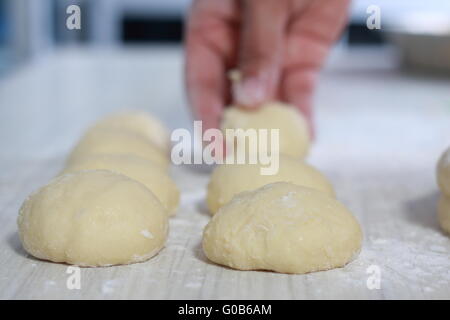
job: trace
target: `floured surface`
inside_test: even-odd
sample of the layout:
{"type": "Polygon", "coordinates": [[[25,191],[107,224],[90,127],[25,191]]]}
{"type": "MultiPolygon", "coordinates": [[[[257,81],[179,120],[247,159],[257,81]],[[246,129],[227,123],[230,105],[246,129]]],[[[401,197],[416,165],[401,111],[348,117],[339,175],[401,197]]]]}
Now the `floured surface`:
{"type": "MultiPolygon", "coordinates": [[[[0,82],[0,134],[9,138],[2,142],[0,180],[0,298],[71,298],[94,299],[109,298],[168,299],[241,299],[368,298],[381,299],[404,298],[450,298],[450,238],[440,231],[436,216],[438,193],[435,178],[435,165],[441,153],[450,143],[450,100],[449,81],[399,75],[385,66],[376,71],[333,66],[338,57],[332,57],[330,68],[324,73],[317,97],[318,137],[309,160],[329,177],[335,187],[338,197],[354,214],[361,224],[364,236],[363,248],[359,257],[344,268],[303,275],[291,275],[251,271],[236,271],[212,264],[206,260],[200,246],[202,231],[210,218],[204,203],[209,171],[201,166],[172,168],[172,174],[182,193],[180,209],[175,217],[171,218],[169,238],[165,248],[154,258],[144,263],[118,267],[81,269],[81,290],[69,290],[66,285],[69,276],[66,265],[39,261],[26,255],[19,242],[16,224],[17,211],[24,198],[33,190],[45,183],[61,169],[65,154],[75,141],[85,125],[107,111],[113,111],[127,103],[144,109],[147,105],[173,128],[189,125],[180,83],[173,82],[180,77],[181,63],[179,52],[134,52],[101,57],[85,53],[65,53],[47,64],[44,70],[39,69],[16,75],[10,82],[0,82]],[[54,90],[34,86],[61,69],[75,70],[77,77],[90,75],[93,66],[111,66],[103,77],[109,77],[108,72],[122,72],[127,80],[113,79],[107,86],[94,89],[78,81],[79,100],[69,101],[53,95],[54,90]],[[157,71],[166,76],[144,87],[144,79],[157,71]],[[373,275],[379,270],[380,289],[369,290],[373,275]],[[30,95],[18,95],[22,88],[30,89],[30,95]],[[81,59],[77,64],[71,60],[74,56],[81,59]]],[[[357,65],[361,60],[387,61],[381,54],[373,57],[363,52],[344,59],[357,65]]],[[[63,86],[59,93],[75,83],[55,84],[63,86]]]]}

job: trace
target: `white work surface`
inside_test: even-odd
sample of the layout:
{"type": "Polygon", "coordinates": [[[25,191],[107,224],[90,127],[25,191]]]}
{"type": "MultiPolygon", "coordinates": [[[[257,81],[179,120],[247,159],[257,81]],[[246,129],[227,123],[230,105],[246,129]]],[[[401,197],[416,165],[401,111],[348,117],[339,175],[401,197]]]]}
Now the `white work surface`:
{"type": "Polygon", "coordinates": [[[26,66],[0,80],[0,298],[63,298],[100,299],[104,298],[175,299],[299,299],[333,298],[380,299],[407,298],[450,298],[450,238],[440,231],[436,219],[436,205],[438,191],[435,181],[435,164],[440,154],[450,143],[450,80],[401,73],[392,67],[393,61],[389,52],[364,50],[334,52],[322,76],[316,97],[317,138],[308,160],[332,179],[340,200],[347,205],[361,223],[364,235],[363,249],[359,257],[344,268],[304,275],[291,275],[255,271],[247,272],[228,269],[208,262],[201,249],[202,230],[210,218],[204,207],[205,191],[209,172],[203,168],[189,167],[173,167],[172,174],[182,193],[181,204],[176,217],[171,219],[169,238],[164,249],[148,262],[131,265],[101,268],[81,268],[81,290],[67,290],[67,265],[36,260],[24,252],[17,235],[16,218],[19,207],[29,193],[50,180],[61,169],[65,156],[86,127],[99,116],[124,107],[146,109],[158,116],[171,128],[192,126],[182,87],[182,57],[180,49],[142,48],[119,51],[68,49],[50,55],[38,63],[26,66]],[[381,289],[368,290],[367,282],[371,265],[380,271],[381,289]]]}

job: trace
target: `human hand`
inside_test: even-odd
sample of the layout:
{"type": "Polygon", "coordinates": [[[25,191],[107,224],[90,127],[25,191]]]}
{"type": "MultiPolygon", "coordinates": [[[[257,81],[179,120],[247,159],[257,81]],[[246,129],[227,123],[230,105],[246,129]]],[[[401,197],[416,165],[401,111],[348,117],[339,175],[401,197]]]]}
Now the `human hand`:
{"type": "Polygon", "coordinates": [[[185,70],[188,98],[196,118],[203,121],[203,129],[218,128],[221,115],[225,106],[234,103],[245,108],[254,108],[266,101],[277,100],[289,103],[299,108],[312,127],[312,118],[311,101],[317,74],[325,59],[330,47],[340,34],[347,20],[347,11],[351,0],[194,0],[188,20],[186,39],[186,63],[185,70]],[[242,81],[231,84],[226,73],[231,69],[238,69],[242,75],[242,81]]]}

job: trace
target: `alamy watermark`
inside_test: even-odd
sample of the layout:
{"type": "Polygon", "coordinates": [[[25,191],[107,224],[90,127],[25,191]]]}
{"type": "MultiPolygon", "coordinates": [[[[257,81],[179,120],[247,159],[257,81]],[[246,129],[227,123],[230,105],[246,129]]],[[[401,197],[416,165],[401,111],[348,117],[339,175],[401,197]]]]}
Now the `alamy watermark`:
{"type": "Polygon", "coordinates": [[[381,268],[377,265],[371,265],[366,269],[366,273],[370,275],[367,279],[366,284],[368,289],[371,290],[377,290],[381,289],[381,268]]]}
{"type": "Polygon", "coordinates": [[[81,288],[81,271],[80,267],[76,266],[70,266],[66,268],[66,273],[71,275],[67,278],[66,283],[66,285],[67,289],[72,290],[77,289],[75,290],[80,290],[81,288]]]}
{"type": "Polygon", "coordinates": [[[171,135],[171,140],[175,143],[171,152],[171,157],[172,163],[176,165],[185,164],[257,164],[261,165],[260,171],[261,175],[273,175],[277,173],[279,168],[279,129],[225,129],[225,133],[218,129],[213,128],[202,131],[202,121],[194,121],[194,127],[193,134],[188,130],[183,128],[175,129],[171,135]],[[195,150],[202,150],[202,153],[192,152],[195,150]]]}
{"type": "Polygon", "coordinates": [[[380,30],[381,28],[381,8],[377,5],[371,5],[366,9],[366,13],[369,14],[369,15],[366,21],[366,25],[369,30],[380,30]]]}
{"type": "Polygon", "coordinates": [[[66,13],[69,15],[66,20],[66,25],[67,29],[72,30],[80,30],[81,28],[81,10],[79,6],[77,5],[69,5],[66,10],[66,13]]]}

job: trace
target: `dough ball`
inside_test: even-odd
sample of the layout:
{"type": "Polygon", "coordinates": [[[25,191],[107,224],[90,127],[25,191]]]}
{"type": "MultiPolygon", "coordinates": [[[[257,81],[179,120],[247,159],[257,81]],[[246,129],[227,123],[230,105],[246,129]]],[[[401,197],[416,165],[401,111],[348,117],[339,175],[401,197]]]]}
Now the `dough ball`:
{"type": "Polygon", "coordinates": [[[442,229],[448,233],[450,233],[450,198],[446,196],[441,196],[438,206],[438,219],[442,229]]]}
{"type": "Polygon", "coordinates": [[[94,129],[87,132],[77,144],[69,157],[68,163],[74,162],[78,158],[88,155],[103,154],[129,154],[138,156],[148,160],[155,164],[167,169],[169,162],[169,157],[163,153],[159,149],[144,138],[131,132],[123,131],[112,129],[94,129]]]}
{"type": "Polygon", "coordinates": [[[440,188],[444,194],[450,197],[450,147],[441,157],[438,164],[437,173],[438,185],[439,183],[440,188]]]}
{"type": "Polygon", "coordinates": [[[153,192],[153,193],[161,202],[170,215],[174,215],[179,203],[179,192],[177,187],[168,174],[157,165],[153,165],[144,159],[131,155],[92,155],[79,158],[75,161],[69,164],[65,169],[63,173],[73,172],[85,170],[90,170],[101,169],[108,170],[125,175],[141,183],[153,192]]]}
{"type": "Polygon", "coordinates": [[[207,203],[210,213],[213,214],[221,207],[227,203],[237,194],[241,192],[253,190],[273,182],[291,182],[298,185],[304,186],[324,192],[333,197],[335,194],[332,186],[325,176],[313,167],[301,161],[285,155],[280,155],[278,173],[273,175],[262,175],[260,170],[263,166],[259,164],[225,164],[217,166],[212,173],[211,179],[208,185],[207,198],[207,203]]]}
{"type": "Polygon", "coordinates": [[[203,249],[207,257],[213,262],[240,270],[268,270],[284,273],[305,273],[341,267],[353,260],[359,252],[361,247],[362,235],[359,224],[349,211],[335,199],[322,192],[284,182],[277,182],[249,192],[244,192],[237,195],[214,215],[204,231],[203,240],[203,249]]]}
{"type": "Polygon", "coordinates": [[[19,232],[22,243],[26,251],[37,258],[57,262],[63,262],[83,266],[103,266],[134,263],[144,261],[157,254],[163,247],[167,236],[168,222],[167,213],[156,197],[142,184],[123,175],[103,170],[93,170],[59,176],[51,182],[34,193],[25,201],[20,210],[18,221],[19,232]]]}
{"type": "Polygon", "coordinates": [[[168,129],[164,126],[162,122],[143,111],[123,111],[109,115],[98,121],[92,128],[99,129],[115,129],[131,131],[144,137],[156,146],[160,148],[164,153],[169,154],[170,142],[168,129]]]}
{"type": "MultiPolygon", "coordinates": [[[[226,129],[279,129],[279,152],[285,154],[298,158],[303,158],[307,155],[310,143],[310,139],[307,122],[297,109],[289,105],[277,102],[275,103],[267,103],[257,110],[243,110],[242,108],[232,107],[226,109],[223,116],[221,128],[224,133],[226,129]]],[[[259,150],[259,152],[268,152],[265,150],[259,150]]],[[[270,142],[268,145],[270,149],[270,142]]]]}

